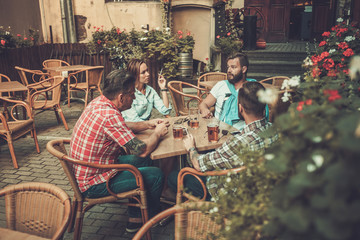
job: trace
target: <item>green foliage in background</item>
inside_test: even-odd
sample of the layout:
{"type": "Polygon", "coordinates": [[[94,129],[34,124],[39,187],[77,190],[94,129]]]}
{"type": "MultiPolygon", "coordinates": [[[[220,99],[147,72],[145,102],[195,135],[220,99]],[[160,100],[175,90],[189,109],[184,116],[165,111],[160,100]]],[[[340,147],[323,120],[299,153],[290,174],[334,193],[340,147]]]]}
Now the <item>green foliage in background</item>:
{"type": "MultiPolygon", "coordinates": [[[[230,224],[223,224],[222,235],[227,239],[274,239],[295,240],[299,239],[340,240],[360,239],[360,176],[359,172],[360,166],[360,55],[352,60],[350,68],[350,78],[348,74],[349,65],[344,66],[334,74],[328,74],[324,72],[320,75],[305,74],[306,80],[301,83],[298,89],[300,101],[292,103],[287,113],[281,115],[276,118],[272,128],[261,135],[266,138],[277,133],[280,139],[263,153],[249,152],[245,164],[249,170],[239,175],[233,175],[230,180],[226,178],[218,178],[223,183],[228,183],[227,187],[218,191],[224,193],[217,202],[217,212],[223,214],[230,224]],[[261,158],[265,159],[261,162],[252,160],[261,158]]],[[[317,64],[308,65],[307,71],[312,73],[314,68],[318,68],[317,64]]],[[[354,50],[354,55],[360,54],[359,50],[354,50]]],[[[340,38],[340,43],[345,40],[340,38]]],[[[330,67],[328,71],[334,70],[330,67]]],[[[358,49],[356,45],[353,49],[358,49]]]]}
{"type": "Polygon", "coordinates": [[[18,48],[25,47],[29,47],[33,46],[37,44],[39,39],[39,31],[34,29],[30,28],[28,34],[23,36],[24,35],[18,34],[14,35],[12,34],[10,26],[6,28],[2,26],[0,26],[0,51],[4,49],[18,48]]]}
{"type": "Polygon", "coordinates": [[[175,35],[170,34],[170,29],[166,28],[163,32],[157,29],[141,31],[132,30],[128,32],[124,29],[122,30],[118,28],[114,27],[109,31],[104,30],[98,27],[94,27],[94,31],[92,35],[92,39],[88,46],[89,52],[92,53],[104,51],[108,52],[115,68],[125,68],[128,61],[133,58],[145,59],[154,58],[161,64],[163,70],[162,74],[167,78],[172,79],[176,78],[179,74],[177,70],[179,62],[178,53],[185,51],[188,52],[192,52],[195,43],[193,38],[188,32],[184,38],[183,33],[180,31],[175,35]]]}

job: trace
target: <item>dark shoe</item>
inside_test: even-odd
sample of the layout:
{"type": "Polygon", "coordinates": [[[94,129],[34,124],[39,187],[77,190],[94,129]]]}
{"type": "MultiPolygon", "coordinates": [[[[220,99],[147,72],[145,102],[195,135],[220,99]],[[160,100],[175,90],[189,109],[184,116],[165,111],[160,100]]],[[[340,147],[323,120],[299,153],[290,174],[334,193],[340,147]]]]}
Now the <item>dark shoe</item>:
{"type": "Polygon", "coordinates": [[[143,223],[139,223],[127,222],[126,231],[126,232],[130,233],[134,233],[136,232],[142,227],[143,223]]]}

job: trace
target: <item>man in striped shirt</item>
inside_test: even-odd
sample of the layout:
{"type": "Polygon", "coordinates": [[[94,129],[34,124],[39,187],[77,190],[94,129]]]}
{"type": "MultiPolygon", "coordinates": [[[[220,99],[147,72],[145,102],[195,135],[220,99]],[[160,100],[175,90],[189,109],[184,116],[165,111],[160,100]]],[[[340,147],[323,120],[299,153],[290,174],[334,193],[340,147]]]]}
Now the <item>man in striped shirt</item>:
{"type": "MultiPolygon", "coordinates": [[[[192,135],[184,139],[185,147],[189,153],[191,163],[196,170],[203,172],[221,169],[230,169],[241,166],[243,163],[243,159],[242,152],[247,151],[256,151],[264,149],[268,145],[274,142],[278,137],[274,137],[266,140],[260,138],[258,134],[271,126],[271,123],[267,122],[264,114],[266,105],[258,101],[257,92],[264,88],[259,82],[246,82],[239,90],[238,96],[239,108],[239,114],[241,114],[244,119],[246,124],[242,131],[235,134],[231,137],[220,147],[212,151],[205,154],[199,154],[196,149],[194,139],[192,135]]],[[[185,177],[184,183],[185,187],[196,196],[202,197],[204,193],[200,184],[193,176],[189,175],[185,177]]],[[[210,200],[210,197],[216,197],[217,183],[210,178],[203,178],[209,191],[210,195],[206,200],[210,200]]],[[[176,189],[177,181],[176,183],[177,174],[173,172],[169,177],[168,185],[173,189],[176,189]]]]}
{"type": "MultiPolygon", "coordinates": [[[[152,161],[147,156],[152,152],[157,145],[161,137],[168,133],[167,127],[170,123],[157,119],[137,123],[125,122],[121,114],[122,111],[130,108],[134,98],[135,86],[135,77],[123,71],[115,70],[108,75],[104,81],[103,94],[95,99],[87,106],[78,120],[74,128],[71,140],[70,149],[70,157],[90,163],[103,164],[131,164],[138,168],[142,175],[146,187],[149,213],[150,217],[157,213],[160,209],[160,198],[163,185],[163,174],[159,168],[151,167],[152,161]],[[149,138],[142,141],[137,138],[134,133],[147,129],[153,129],[153,132],[149,138]],[[132,155],[121,155],[122,146],[127,148],[132,155]]],[[[72,165],[80,190],[84,196],[91,198],[96,198],[109,195],[106,186],[106,181],[116,170],[104,170],[78,165],[72,165]]],[[[110,182],[110,187],[114,193],[118,193],[131,190],[137,188],[135,176],[127,171],[116,173],[110,182]]],[[[126,230],[129,232],[134,232],[138,230],[142,224],[140,210],[135,207],[129,207],[129,220],[126,230]]]]}

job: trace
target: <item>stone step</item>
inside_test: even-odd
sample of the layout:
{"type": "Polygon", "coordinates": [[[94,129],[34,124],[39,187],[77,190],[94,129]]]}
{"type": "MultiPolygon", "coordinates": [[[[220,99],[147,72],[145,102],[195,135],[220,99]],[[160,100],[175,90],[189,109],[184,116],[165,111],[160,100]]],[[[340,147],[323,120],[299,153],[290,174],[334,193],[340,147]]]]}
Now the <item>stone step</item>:
{"type": "Polygon", "coordinates": [[[245,52],[248,56],[250,62],[253,61],[259,61],[263,60],[272,61],[285,61],[283,60],[290,61],[302,61],[307,57],[307,53],[305,52],[274,52],[256,51],[252,51],[250,52],[245,52]]]}

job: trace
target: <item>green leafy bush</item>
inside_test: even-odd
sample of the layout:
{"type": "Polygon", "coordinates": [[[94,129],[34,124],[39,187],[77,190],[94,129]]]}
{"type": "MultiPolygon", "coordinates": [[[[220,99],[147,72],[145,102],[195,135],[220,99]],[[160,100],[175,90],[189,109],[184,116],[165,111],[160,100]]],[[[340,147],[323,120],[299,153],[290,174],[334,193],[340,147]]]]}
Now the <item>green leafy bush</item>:
{"type": "Polygon", "coordinates": [[[39,30],[29,29],[29,33],[28,36],[22,36],[21,34],[17,34],[15,37],[11,32],[11,27],[5,28],[2,26],[0,26],[0,50],[5,49],[13,48],[28,47],[32,46],[36,44],[37,44],[39,37],[39,30]]]}
{"type": "Polygon", "coordinates": [[[110,53],[110,58],[113,62],[115,68],[124,68],[129,60],[133,58],[138,58],[142,59],[155,58],[159,61],[163,68],[163,75],[170,79],[176,78],[179,74],[177,70],[179,62],[178,53],[185,51],[186,52],[192,52],[195,43],[193,38],[188,32],[185,38],[180,30],[176,35],[171,35],[169,27],[162,31],[156,29],[148,31],[140,31],[132,30],[128,33],[125,29],[121,30],[119,28],[113,27],[110,31],[106,31],[99,27],[94,27],[95,32],[92,35],[92,39],[88,46],[89,52],[91,53],[104,51],[110,53]]]}
{"type": "MultiPolygon", "coordinates": [[[[360,164],[360,56],[356,57],[353,61],[351,79],[348,74],[349,65],[344,66],[334,74],[327,74],[334,68],[326,69],[319,75],[312,75],[313,69],[319,67],[319,62],[308,65],[308,70],[304,80],[299,87],[300,101],[292,103],[287,113],[281,115],[276,118],[272,128],[268,131],[263,133],[263,138],[278,134],[280,139],[262,154],[250,153],[245,164],[248,170],[240,176],[234,175],[231,180],[231,184],[222,191],[226,193],[218,200],[218,210],[231,224],[223,225],[222,234],[226,239],[258,239],[263,236],[267,239],[312,239],[327,240],[338,239],[345,240],[360,239],[360,231],[358,227],[360,223],[360,179],[360,164]],[[264,162],[250,161],[256,159],[264,157],[264,162]],[[232,189],[237,189],[234,194],[232,189]]],[[[360,53],[357,45],[352,48],[355,55],[360,53]]],[[[344,42],[346,35],[337,36],[340,42],[344,42]]],[[[226,178],[220,178],[219,181],[226,182],[226,178]]],[[[319,56],[320,52],[314,55],[319,56]]]]}

